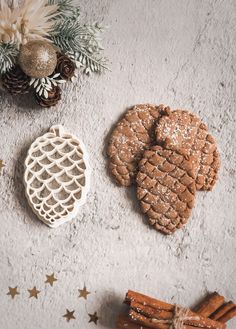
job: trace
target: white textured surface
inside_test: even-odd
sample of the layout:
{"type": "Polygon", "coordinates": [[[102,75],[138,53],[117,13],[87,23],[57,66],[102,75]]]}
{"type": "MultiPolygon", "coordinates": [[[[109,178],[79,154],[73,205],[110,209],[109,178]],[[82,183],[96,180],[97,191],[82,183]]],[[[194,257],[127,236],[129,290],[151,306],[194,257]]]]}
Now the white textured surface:
{"type": "MultiPolygon", "coordinates": [[[[1,193],[0,199],[1,219],[0,242],[0,329],[93,328],[95,324],[88,324],[87,310],[90,314],[97,310],[101,318],[97,328],[114,328],[113,321],[126,291],[130,288],[188,306],[194,304],[208,291],[217,290],[229,299],[236,298],[236,276],[235,169],[236,154],[235,125],[235,83],[236,0],[180,0],[138,0],[88,1],[84,0],[79,3],[89,18],[102,20],[110,26],[104,45],[111,64],[112,72],[96,78],[82,78],[78,87],[69,87],[64,93],[64,100],[58,108],[47,110],[35,109],[32,102],[23,98],[12,98],[1,94],[1,114],[0,119],[1,133],[0,156],[6,163],[4,174],[0,177],[1,193]],[[221,153],[222,163],[219,182],[212,193],[198,193],[196,207],[187,228],[170,237],[166,237],[149,228],[144,223],[144,217],[140,214],[133,190],[116,187],[106,172],[106,160],[104,156],[104,142],[111,127],[127,107],[140,102],[164,103],[174,107],[190,109],[201,116],[217,139],[221,153]],[[23,163],[27,149],[34,139],[46,132],[51,125],[61,123],[83,140],[90,154],[92,170],[92,187],[87,203],[76,220],[57,229],[51,230],[36,220],[23,195],[23,163]],[[45,275],[55,271],[58,281],[53,288],[44,285],[45,275]],[[68,323],[62,317],[66,308],[76,310],[76,320],[68,323]],[[82,288],[85,281],[90,294],[87,302],[78,298],[78,288],[82,288]],[[12,300],[6,294],[8,287],[18,285],[21,295],[12,300]],[[27,289],[35,286],[42,291],[38,299],[29,299],[27,289]]],[[[227,328],[232,329],[235,325],[235,319],[227,328]]]]}

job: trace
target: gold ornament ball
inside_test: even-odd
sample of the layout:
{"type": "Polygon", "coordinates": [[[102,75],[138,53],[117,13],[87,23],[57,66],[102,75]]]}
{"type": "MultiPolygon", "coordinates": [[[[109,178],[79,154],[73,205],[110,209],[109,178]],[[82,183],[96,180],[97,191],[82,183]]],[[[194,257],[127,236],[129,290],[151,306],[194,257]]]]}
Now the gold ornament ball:
{"type": "Polygon", "coordinates": [[[25,74],[31,77],[36,78],[41,78],[49,76],[53,73],[57,63],[57,58],[56,51],[51,44],[45,41],[31,41],[22,46],[20,50],[19,57],[18,61],[21,68],[25,74]]]}

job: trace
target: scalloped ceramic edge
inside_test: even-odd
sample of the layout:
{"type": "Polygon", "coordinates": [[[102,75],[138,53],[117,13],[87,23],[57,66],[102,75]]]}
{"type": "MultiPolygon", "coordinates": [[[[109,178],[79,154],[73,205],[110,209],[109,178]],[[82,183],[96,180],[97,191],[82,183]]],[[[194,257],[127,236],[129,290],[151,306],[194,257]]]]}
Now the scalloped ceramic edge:
{"type": "Polygon", "coordinates": [[[53,125],[47,133],[37,138],[31,145],[27,153],[24,165],[25,169],[23,181],[24,181],[25,190],[25,194],[29,204],[32,210],[39,219],[51,228],[55,228],[75,218],[78,213],[80,208],[86,201],[86,197],[90,187],[90,181],[91,171],[89,163],[89,159],[88,154],[84,145],[82,141],[78,139],[75,135],[69,133],[60,125],[53,125]],[[40,215],[39,211],[35,209],[35,203],[31,201],[29,190],[30,188],[27,177],[29,173],[29,162],[32,158],[32,150],[37,149],[37,144],[44,138],[51,137],[54,133],[55,137],[62,138],[62,136],[66,136],[71,138],[79,146],[83,156],[82,155],[81,161],[82,159],[85,166],[84,172],[83,170],[85,181],[85,185],[81,189],[81,197],[73,203],[73,210],[65,216],[53,221],[50,219],[46,220],[42,215],[40,215]]]}

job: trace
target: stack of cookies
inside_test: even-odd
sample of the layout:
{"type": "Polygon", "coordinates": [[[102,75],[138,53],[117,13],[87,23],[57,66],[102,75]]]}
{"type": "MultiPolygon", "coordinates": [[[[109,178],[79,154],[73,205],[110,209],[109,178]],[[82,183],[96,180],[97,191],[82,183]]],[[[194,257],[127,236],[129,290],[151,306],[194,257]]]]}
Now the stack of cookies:
{"type": "Polygon", "coordinates": [[[207,191],[212,189],[216,182],[220,163],[220,158],[214,138],[209,134],[207,126],[195,115],[187,111],[181,110],[173,110],[163,105],[158,106],[146,104],[141,104],[129,109],[115,127],[111,135],[108,147],[109,168],[117,183],[123,186],[129,186],[136,183],[137,189],[137,195],[142,211],[147,215],[149,224],[158,230],[166,234],[171,234],[184,225],[190,216],[194,204],[196,191],[201,190],[207,191]]]}

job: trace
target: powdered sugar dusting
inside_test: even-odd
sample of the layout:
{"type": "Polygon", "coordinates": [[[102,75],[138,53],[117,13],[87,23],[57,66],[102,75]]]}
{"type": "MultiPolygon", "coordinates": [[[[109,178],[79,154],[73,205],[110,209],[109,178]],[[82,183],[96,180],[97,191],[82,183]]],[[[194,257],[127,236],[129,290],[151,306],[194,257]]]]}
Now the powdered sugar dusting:
{"type": "Polygon", "coordinates": [[[160,115],[160,110],[157,106],[146,104],[141,105],[137,105],[132,109],[127,111],[124,117],[119,121],[112,134],[108,148],[108,154],[110,158],[110,168],[116,180],[122,185],[130,185],[136,175],[139,160],[140,160],[144,150],[150,147],[154,141],[154,135],[155,123],[160,115]]]}
{"type": "Polygon", "coordinates": [[[188,111],[180,110],[175,110],[162,117],[157,126],[156,131],[157,141],[166,142],[166,146],[168,146],[184,150],[187,155],[193,156],[192,163],[195,169],[196,182],[198,191],[200,189],[208,190],[212,188],[216,181],[219,168],[219,153],[217,152],[215,142],[213,138],[207,131],[207,126],[196,116],[188,111]],[[204,174],[205,178],[203,179],[204,174]]]}

